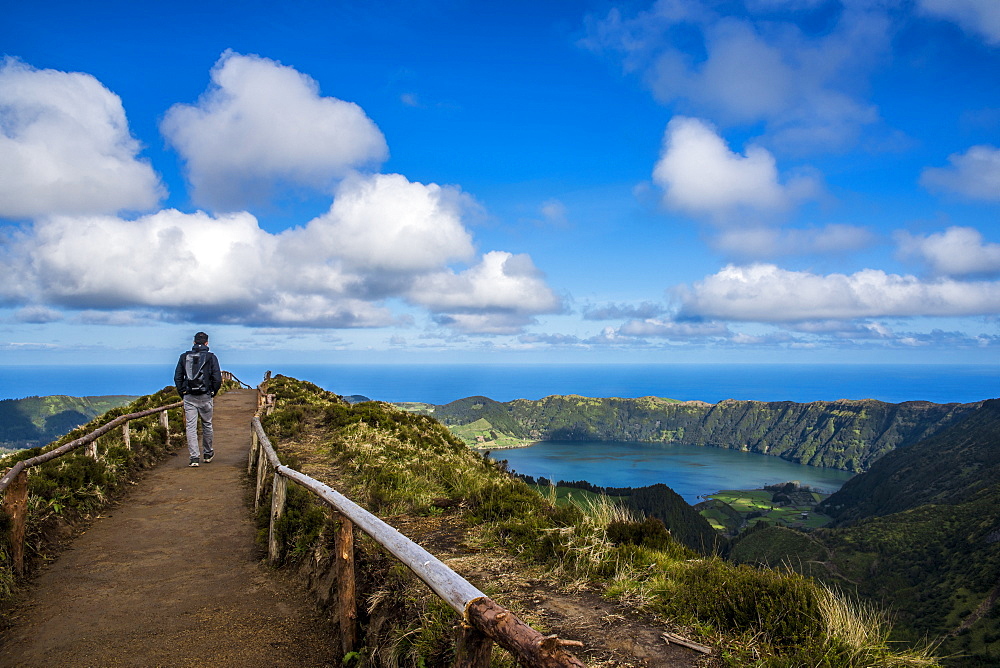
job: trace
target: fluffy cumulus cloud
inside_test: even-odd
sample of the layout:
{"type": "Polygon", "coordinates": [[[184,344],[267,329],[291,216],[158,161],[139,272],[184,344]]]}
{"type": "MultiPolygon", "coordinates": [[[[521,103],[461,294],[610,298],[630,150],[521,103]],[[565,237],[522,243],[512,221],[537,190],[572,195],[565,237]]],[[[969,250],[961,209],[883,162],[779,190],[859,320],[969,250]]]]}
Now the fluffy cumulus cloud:
{"type": "Polygon", "coordinates": [[[215,218],[203,213],[187,214],[174,210],[166,210],[131,221],[109,216],[53,217],[35,224],[33,234],[22,237],[7,260],[15,268],[22,296],[77,309],[98,309],[143,306],[179,309],[210,307],[223,309],[250,308],[253,298],[246,286],[255,282],[255,276],[266,264],[266,259],[274,249],[273,239],[259,228],[255,217],[245,213],[215,218]]]}
{"type": "MultiPolygon", "coordinates": [[[[923,171],[920,181],[923,186],[932,190],[950,192],[972,199],[992,201],[1000,201],[1000,149],[986,145],[972,146],[965,154],[954,154],[949,157],[950,166],[943,168],[928,168],[923,171]]],[[[1000,1],[996,5],[1000,9],[1000,1]]]]}
{"type": "Polygon", "coordinates": [[[714,318],[724,320],[771,322],[884,317],[996,315],[1000,312],[1000,282],[980,281],[960,281],[944,278],[932,281],[923,281],[913,276],[888,274],[880,270],[866,269],[850,275],[840,274],[820,275],[802,271],[789,271],[770,264],[757,264],[748,266],[730,265],[681,292],[680,318],[714,318]]]}
{"type": "Polygon", "coordinates": [[[447,270],[418,277],[409,293],[410,299],[436,312],[453,316],[484,313],[501,314],[530,314],[553,313],[563,310],[561,299],[548,287],[541,272],[537,269],[528,255],[517,255],[502,251],[492,251],[485,254],[478,264],[462,272],[447,270]]]}
{"type": "Polygon", "coordinates": [[[528,256],[493,251],[463,272],[449,268],[453,261],[474,259],[474,248],[461,216],[471,201],[457,189],[411,182],[398,175],[375,175],[344,180],[329,212],[300,227],[273,234],[262,229],[254,216],[246,212],[218,215],[167,210],[131,220],[110,216],[57,216],[36,222],[31,230],[15,236],[4,249],[4,261],[13,277],[0,291],[7,302],[21,306],[20,319],[37,322],[58,316],[47,304],[80,311],[144,310],[203,321],[263,326],[372,327],[403,323],[385,304],[395,298],[428,309],[437,323],[468,333],[519,333],[537,314],[558,311],[562,306],[528,256]]]}
{"type": "Polygon", "coordinates": [[[587,44],[595,50],[616,52],[627,70],[638,72],[661,102],[681,105],[729,123],[746,124],[765,122],[769,141],[790,150],[817,148],[838,149],[853,142],[862,128],[878,121],[878,110],[862,100],[862,89],[870,68],[888,48],[891,36],[889,20],[879,3],[845,3],[832,26],[821,36],[807,35],[794,23],[776,20],[773,9],[819,10],[817,3],[749,2],[749,12],[733,15],[718,14],[713,5],[692,0],[660,0],[649,9],[628,18],[615,8],[603,20],[592,22],[587,44]],[[702,56],[694,58],[676,45],[696,45],[702,56]]]}
{"type": "Polygon", "coordinates": [[[226,52],[212,71],[212,85],[196,105],[176,105],[168,111],[160,128],[185,160],[195,200],[227,212],[284,185],[326,188],[333,197],[329,211],[301,226],[271,234],[249,212],[187,213],[171,209],[128,219],[113,213],[157,204],[160,185],[150,167],[136,158],[139,146],[130,136],[120,100],[89,75],[36,70],[8,59],[0,70],[0,217],[34,217],[32,224],[5,230],[0,255],[9,279],[0,283],[0,301],[17,321],[38,324],[66,318],[65,310],[77,313],[71,322],[122,324],[164,319],[285,327],[346,328],[412,324],[413,315],[393,312],[398,303],[427,310],[432,322],[470,334],[520,333],[539,314],[561,311],[562,304],[528,256],[495,251],[478,258],[466,220],[480,214],[477,203],[457,187],[412,182],[398,174],[363,174],[360,169],[384,159],[388,150],[381,132],[357,105],[321,95],[315,80],[266,58],[226,52]]]}
{"type": "Polygon", "coordinates": [[[924,13],[955,22],[965,30],[984,38],[986,42],[992,45],[1000,45],[1000,4],[994,0],[918,0],[918,6],[924,13]]]}
{"type": "Polygon", "coordinates": [[[917,259],[925,263],[934,274],[947,276],[992,275],[1000,274],[1000,244],[985,242],[981,233],[977,229],[953,226],[942,232],[924,236],[901,232],[896,236],[902,256],[917,259]]]}
{"type": "Polygon", "coordinates": [[[138,158],[142,146],[131,135],[120,98],[89,74],[36,69],[8,57],[0,62],[0,218],[21,219],[57,214],[98,214],[129,210],[146,210],[155,206],[164,194],[159,178],[148,162],[138,158]]]}
{"type": "Polygon", "coordinates": [[[814,178],[805,176],[795,177],[781,183],[773,154],[761,147],[750,145],[743,156],[732,152],[712,125],[703,120],[685,117],[675,117],[667,125],[661,156],[654,169],[652,180],[664,190],[664,204],[670,208],[692,214],[722,219],[736,212],[747,211],[777,212],[789,209],[797,202],[817,194],[820,188],[814,178]]]}
{"type": "Polygon", "coordinates": [[[323,255],[333,253],[356,268],[404,273],[434,269],[450,261],[471,259],[474,253],[471,236],[463,223],[463,216],[476,205],[471,198],[456,188],[414,183],[397,174],[380,174],[369,177],[351,177],[340,185],[330,211],[312,222],[302,234],[293,235],[302,246],[299,252],[323,255]]]}
{"type": "Polygon", "coordinates": [[[267,58],[225,52],[211,72],[212,85],[195,105],[179,104],[169,109],[160,128],[185,161],[195,203],[217,210],[231,210],[255,203],[279,184],[325,188],[355,169],[379,163],[387,157],[387,146],[381,131],[357,104],[320,95],[318,84],[310,77],[267,58]]]}

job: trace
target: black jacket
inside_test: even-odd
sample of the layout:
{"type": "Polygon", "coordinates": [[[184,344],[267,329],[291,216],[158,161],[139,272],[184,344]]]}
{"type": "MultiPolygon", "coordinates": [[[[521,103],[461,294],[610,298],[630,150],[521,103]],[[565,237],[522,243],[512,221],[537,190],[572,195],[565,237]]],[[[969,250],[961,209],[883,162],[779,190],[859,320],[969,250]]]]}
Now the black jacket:
{"type": "Polygon", "coordinates": [[[174,384],[179,395],[184,396],[187,392],[187,381],[184,368],[185,359],[189,352],[204,353],[206,357],[206,374],[212,397],[216,395],[221,387],[222,381],[221,369],[216,354],[209,352],[208,345],[195,344],[192,349],[181,354],[175,369],[174,384]]]}

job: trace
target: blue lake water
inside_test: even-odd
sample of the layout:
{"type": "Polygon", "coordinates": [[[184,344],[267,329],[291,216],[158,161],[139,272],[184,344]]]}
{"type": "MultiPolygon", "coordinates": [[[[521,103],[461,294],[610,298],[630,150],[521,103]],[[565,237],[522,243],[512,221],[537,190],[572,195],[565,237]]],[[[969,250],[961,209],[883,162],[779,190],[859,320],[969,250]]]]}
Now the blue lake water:
{"type": "Polygon", "coordinates": [[[611,487],[638,487],[661,483],[668,485],[689,503],[697,503],[702,496],[726,489],[758,489],[766,485],[796,480],[817,490],[831,493],[838,490],[854,474],[845,471],[800,465],[777,457],[720,448],[682,445],[617,442],[601,442],[547,441],[524,448],[492,451],[491,457],[498,460],[506,459],[511,469],[522,474],[548,478],[551,482],[585,480],[598,486],[611,487]]]}

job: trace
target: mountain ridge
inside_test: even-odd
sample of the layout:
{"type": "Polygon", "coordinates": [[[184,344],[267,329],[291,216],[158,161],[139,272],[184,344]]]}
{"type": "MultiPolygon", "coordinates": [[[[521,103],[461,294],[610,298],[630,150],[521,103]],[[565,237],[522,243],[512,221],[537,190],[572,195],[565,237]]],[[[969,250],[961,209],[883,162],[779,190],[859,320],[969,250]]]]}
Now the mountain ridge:
{"type": "Polygon", "coordinates": [[[63,395],[51,395],[0,400],[0,448],[17,450],[48,444],[77,427],[110,410],[131,402],[138,397],[125,395],[101,395],[78,397],[63,395]]]}
{"type": "Polygon", "coordinates": [[[881,456],[899,447],[906,447],[943,430],[978,409],[983,402],[938,404],[921,400],[894,404],[871,399],[799,403],[788,401],[774,402],[728,399],[713,405],[706,402],[685,402],[657,397],[627,398],[590,398],[577,395],[553,395],[537,400],[519,399],[502,403],[480,395],[430,407],[427,412],[443,422],[470,445],[489,449],[491,440],[463,431],[463,427],[484,419],[477,434],[492,432],[524,442],[548,440],[661,442],[734,449],[781,457],[801,464],[829,467],[859,472],[867,470],[881,456]]]}

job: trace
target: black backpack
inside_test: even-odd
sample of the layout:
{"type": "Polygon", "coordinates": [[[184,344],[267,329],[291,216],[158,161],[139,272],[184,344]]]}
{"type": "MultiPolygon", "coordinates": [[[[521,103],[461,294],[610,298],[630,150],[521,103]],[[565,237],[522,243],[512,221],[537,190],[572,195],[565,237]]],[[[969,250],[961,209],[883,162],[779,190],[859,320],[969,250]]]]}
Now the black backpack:
{"type": "Polygon", "coordinates": [[[205,352],[201,353],[190,352],[185,355],[184,368],[188,394],[199,395],[210,393],[211,390],[207,376],[208,359],[209,353],[205,352]]]}

